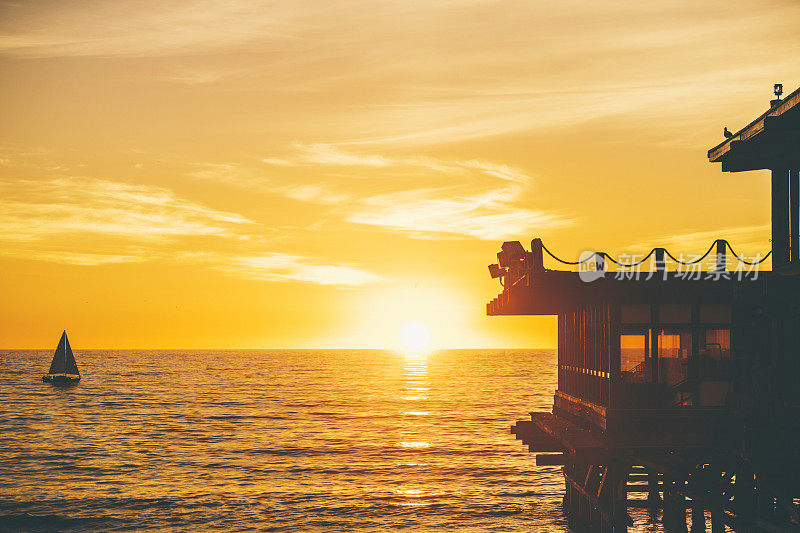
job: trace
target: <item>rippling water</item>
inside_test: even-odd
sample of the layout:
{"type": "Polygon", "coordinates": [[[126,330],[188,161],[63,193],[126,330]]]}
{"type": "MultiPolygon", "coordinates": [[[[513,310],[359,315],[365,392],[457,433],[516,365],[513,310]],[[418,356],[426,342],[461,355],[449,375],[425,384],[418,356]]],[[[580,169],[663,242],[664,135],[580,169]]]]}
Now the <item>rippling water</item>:
{"type": "Polygon", "coordinates": [[[65,389],[41,383],[40,376],[48,368],[52,353],[41,351],[0,352],[3,373],[0,392],[0,530],[120,530],[135,529],[195,530],[199,528],[317,531],[408,529],[478,531],[568,531],[560,506],[563,484],[558,467],[535,467],[532,454],[509,434],[509,425],[535,409],[550,409],[556,382],[554,350],[441,351],[415,361],[388,351],[76,351],[83,378],[78,386],[65,389]]]}

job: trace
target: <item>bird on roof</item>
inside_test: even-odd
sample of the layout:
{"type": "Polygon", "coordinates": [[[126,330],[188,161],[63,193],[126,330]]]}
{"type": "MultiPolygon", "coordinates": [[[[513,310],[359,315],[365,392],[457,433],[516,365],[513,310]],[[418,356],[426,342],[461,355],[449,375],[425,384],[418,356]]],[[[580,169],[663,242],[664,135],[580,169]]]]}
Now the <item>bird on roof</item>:
{"type": "Polygon", "coordinates": [[[733,137],[733,134],[729,131],[727,127],[725,127],[723,133],[723,134],[725,138],[729,138],[733,137]]]}

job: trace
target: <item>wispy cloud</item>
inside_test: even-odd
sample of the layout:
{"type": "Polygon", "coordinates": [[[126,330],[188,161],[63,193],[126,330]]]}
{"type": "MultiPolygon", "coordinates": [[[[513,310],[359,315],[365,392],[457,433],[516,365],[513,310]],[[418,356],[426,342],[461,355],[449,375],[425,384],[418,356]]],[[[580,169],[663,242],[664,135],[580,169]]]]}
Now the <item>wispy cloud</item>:
{"type": "Polygon", "coordinates": [[[379,228],[385,231],[405,232],[415,237],[433,237],[498,239],[567,224],[570,218],[541,210],[533,210],[519,205],[535,179],[531,175],[512,166],[474,159],[466,160],[448,160],[426,156],[391,157],[381,154],[353,153],[338,146],[326,144],[307,145],[295,144],[298,153],[279,159],[276,164],[283,166],[304,166],[313,164],[315,173],[321,177],[343,166],[353,167],[353,175],[369,179],[374,186],[386,190],[377,194],[366,194],[354,184],[338,179],[338,190],[318,183],[277,187],[272,190],[295,200],[337,206],[337,211],[347,222],[379,228]],[[422,181],[440,186],[413,187],[422,181]]]}
{"type": "Polygon", "coordinates": [[[352,287],[380,281],[385,278],[361,268],[357,265],[336,263],[330,264],[318,259],[282,253],[266,253],[255,255],[242,255],[207,253],[188,253],[183,255],[184,260],[203,262],[222,272],[247,279],[277,282],[284,281],[302,282],[323,285],[352,287]]]}
{"type": "Polygon", "coordinates": [[[533,179],[528,175],[519,170],[506,165],[500,165],[478,160],[468,160],[466,161],[459,161],[458,164],[464,167],[477,169],[491,176],[504,180],[525,184],[530,183],[533,179]]]}
{"type": "Polygon", "coordinates": [[[261,163],[282,168],[291,167],[300,173],[297,180],[287,184],[278,178],[258,178],[232,164],[211,164],[189,174],[194,177],[216,181],[266,193],[279,195],[292,200],[330,207],[331,211],[325,215],[336,216],[346,222],[388,231],[401,232],[417,238],[467,238],[493,240],[535,232],[572,223],[570,216],[541,209],[530,209],[522,204],[535,182],[531,174],[513,166],[475,159],[446,159],[427,156],[391,156],[384,154],[348,150],[336,145],[320,143],[309,145],[294,142],[292,151],[279,157],[262,158],[261,163]]]}
{"type": "Polygon", "coordinates": [[[78,177],[34,181],[30,180],[7,180],[0,183],[3,194],[0,200],[0,239],[8,241],[25,241],[38,240],[49,236],[73,233],[87,233],[111,235],[147,240],[192,235],[227,235],[231,226],[252,223],[238,214],[215,210],[194,202],[179,198],[170,190],[158,187],[128,184],[114,181],[78,177]]]}
{"type": "MultiPolygon", "coordinates": [[[[763,79],[782,73],[785,82],[798,77],[796,27],[800,6],[791,0],[775,0],[768,9],[747,0],[708,1],[656,0],[646,3],[608,0],[601,7],[574,0],[559,1],[557,8],[533,1],[505,9],[490,1],[450,0],[410,4],[345,0],[339,2],[211,1],[76,2],[67,0],[55,3],[0,3],[0,55],[15,58],[145,58],[133,79],[214,86],[214,90],[237,91],[243,108],[254,109],[273,96],[274,129],[293,139],[301,129],[313,139],[330,138],[359,145],[408,145],[433,144],[522,131],[582,124],[601,118],[624,117],[636,125],[658,118],[658,129],[681,139],[713,108],[763,87],[763,79]],[[310,96],[301,103],[296,99],[300,92],[310,96]],[[725,86],[724,95],[709,88],[725,86]]],[[[342,166],[351,163],[322,149],[316,156],[342,166]]],[[[262,121],[262,114],[255,112],[252,120],[262,121]]]]}
{"type": "Polygon", "coordinates": [[[146,261],[152,257],[152,252],[145,250],[141,250],[137,255],[115,254],[83,253],[64,251],[42,252],[44,251],[33,251],[22,254],[17,254],[12,251],[6,255],[18,255],[30,259],[65,264],[83,266],[92,266],[123,263],[134,263],[146,261]]]}
{"type": "Polygon", "coordinates": [[[186,239],[211,238],[238,242],[249,235],[240,230],[255,223],[238,214],[214,209],[178,196],[171,190],[161,187],[82,177],[58,177],[38,180],[2,178],[0,184],[0,255],[11,257],[72,265],[89,266],[150,261],[170,256],[165,251],[186,239]]]}
{"type": "MultiPolygon", "coordinates": [[[[276,166],[325,167],[338,167],[343,166],[369,168],[393,170],[400,170],[410,177],[418,175],[420,170],[433,171],[443,175],[464,176],[466,170],[474,170],[486,176],[492,176],[503,180],[526,184],[532,182],[532,177],[521,170],[510,166],[475,159],[465,160],[448,160],[427,156],[389,156],[381,154],[358,152],[353,151],[354,147],[350,145],[345,148],[339,145],[327,143],[305,144],[295,142],[293,146],[296,152],[285,157],[273,157],[261,158],[263,163],[276,166]]],[[[219,167],[224,175],[235,172],[231,165],[208,165],[209,169],[219,167]]],[[[197,174],[198,177],[214,176],[214,170],[207,170],[197,174]]]]}
{"type": "Polygon", "coordinates": [[[295,142],[293,146],[295,153],[285,157],[264,157],[261,161],[267,165],[282,166],[337,166],[370,167],[386,167],[396,163],[383,155],[371,154],[364,155],[342,150],[333,144],[325,143],[304,144],[295,142]]]}
{"type": "Polygon", "coordinates": [[[295,145],[302,151],[302,159],[304,162],[323,165],[354,166],[385,167],[390,165],[391,161],[380,155],[359,155],[343,151],[330,144],[314,144],[310,145],[295,145]]]}
{"type": "Polygon", "coordinates": [[[251,170],[244,168],[240,165],[229,163],[191,163],[190,166],[194,168],[188,175],[195,178],[217,183],[236,185],[234,186],[261,189],[270,184],[267,178],[258,175],[251,170]]]}
{"type": "Polygon", "coordinates": [[[0,52],[17,56],[44,57],[115,56],[141,57],[213,51],[239,45],[268,36],[272,39],[291,39],[292,10],[273,4],[242,2],[164,2],[145,1],[127,4],[114,2],[102,2],[86,5],[64,2],[50,5],[47,9],[38,9],[33,5],[10,3],[2,6],[6,31],[0,34],[0,52]],[[11,25],[10,20],[17,21],[18,25],[11,25]]]}
{"type": "MultiPolygon", "coordinates": [[[[214,209],[180,197],[171,190],[161,187],[82,177],[59,177],[40,181],[0,179],[0,242],[4,243],[0,255],[79,266],[92,266],[160,260],[194,263],[241,278],[274,282],[298,282],[337,286],[356,286],[384,279],[352,263],[342,263],[286,253],[262,251],[270,245],[263,238],[241,231],[256,223],[238,214],[214,209]],[[200,252],[192,251],[188,239],[215,238],[215,244],[200,252]]],[[[331,202],[322,188],[295,188],[284,191],[287,196],[294,196],[302,201],[331,202]]],[[[229,165],[219,165],[212,168],[215,176],[250,176],[229,165]]]]}
{"type": "Polygon", "coordinates": [[[308,185],[292,185],[276,187],[272,191],[283,195],[288,198],[299,201],[328,205],[336,205],[348,201],[351,197],[347,194],[334,192],[331,188],[318,184],[310,184],[308,185]]]}
{"type": "Polygon", "coordinates": [[[354,223],[376,226],[391,230],[408,232],[416,236],[456,236],[490,240],[500,240],[506,237],[524,235],[570,223],[568,219],[544,212],[512,206],[512,202],[518,198],[519,190],[515,188],[502,188],[470,196],[450,196],[438,190],[420,190],[374,196],[365,199],[362,205],[346,219],[354,223]]]}

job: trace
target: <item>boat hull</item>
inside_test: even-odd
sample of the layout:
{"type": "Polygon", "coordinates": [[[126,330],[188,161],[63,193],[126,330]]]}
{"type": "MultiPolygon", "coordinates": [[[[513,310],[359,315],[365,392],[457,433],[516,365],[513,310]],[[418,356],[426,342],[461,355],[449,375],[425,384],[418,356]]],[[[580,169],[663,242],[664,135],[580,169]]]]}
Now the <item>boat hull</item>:
{"type": "Polygon", "coordinates": [[[42,377],[43,382],[48,383],[59,385],[67,385],[76,384],[81,380],[80,376],[68,375],[53,375],[49,374],[42,377]]]}

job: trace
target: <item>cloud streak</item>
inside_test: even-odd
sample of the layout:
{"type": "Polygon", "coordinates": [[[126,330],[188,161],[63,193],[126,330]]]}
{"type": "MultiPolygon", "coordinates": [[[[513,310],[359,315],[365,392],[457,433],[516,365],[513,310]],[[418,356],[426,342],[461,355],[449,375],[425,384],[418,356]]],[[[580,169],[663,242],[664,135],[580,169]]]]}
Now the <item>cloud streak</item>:
{"type": "MultiPolygon", "coordinates": [[[[142,251],[135,255],[117,254],[81,253],[65,251],[55,251],[51,252],[33,251],[21,255],[28,259],[80,266],[93,266],[126,263],[135,263],[144,262],[151,258],[152,254],[146,251],[142,251]]],[[[7,255],[17,255],[13,251],[7,255]]]]}
{"type": "Polygon", "coordinates": [[[4,19],[18,21],[19,27],[6,23],[4,32],[0,34],[0,53],[25,57],[150,57],[211,51],[238,46],[267,36],[275,40],[292,39],[291,31],[292,10],[274,4],[239,2],[218,3],[209,1],[165,3],[145,0],[128,4],[112,2],[98,2],[91,5],[79,5],[66,2],[50,5],[48,9],[37,10],[35,6],[12,3],[1,7],[4,19]]]}
{"type": "Polygon", "coordinates": [[[241,278],[273,282],[299,282],[330,286],[351,287],[373,283],[383,280],[384,278],[361,268],[355,264],[327,263],[317,258],[275,252],[252,255],[240,255],[209,253],[188,253],[183,255],[184,260],[209,264],[216,270],[241,278]]]}
{"type": "MultiPolygon", "coordinates": [[[[344,287],[351,287],[379,281],[384,278],[350,263],[338,263],[297,255],[256,250],[264,245],[264,240],[242,232],[242,228],[256,223],[236,213],[217,210],[179,197],[168,188],[81,177],[62,177],[45,180],[0,180],[0,241],[5,243],[0,255],[79,266],[93,266],[161,260],[178,260],[207,266],[215,270],[246,279],[274,282],[297,282],[344,287]],[[179,239],[210,238],[227,240],[229,251],[221,251],[218,246],[203,252],[182,251],[179,239]]],[[[287,191],[301,200],[323,201],[317,189],[287,191]]],[[[250,177],[229,166],[216,166],[213,177],[234,175],[250,177]]]]}
{"type": "Polygon", "coordinates": [[[272,191],[298,201],[337,206],[336,211],[349,223],[406,233],[414,237],[431,238],[440,237],[494,240],[569,224],[570,218],[542,210],[532,210],[518,205],[533,184],[534,178],[519,168],[475,159],[465,160],[448,160],[430,157],[391,157],[381,154],[353,153],[331,144],[294,145],[298,153],[284,158],[261,160],[269,165],[303,167],[314,164],[315,174],[320,176],[339,171],[339,167],[348,167],[352,172],[351,177],[365,179],[386,190],[377,194],[364,194],[353,180],[338,180],[338,190],[319,183],[274,187],[272,191]],[[421,181],[439,184],[435,187],[411,187],[421,181]]]}
{"type": "Polygon", "coordinates": [[[240,215],[211,209],[200,204],[179,198],[168,189],[89,178],[58,178],[38,181],[28,180],[3,181],[0,186],[4,196],[0,200],[0,241],[32,241],[51,236],[78,233],[102,234],[144,240],[162,239],[179,236],[204,235],[228,235],[231,226],[253,223],[240,215]]]}
{"type": "MultiPolygon", "coordinates": [[[[407,146],[443,143],[522,131],[581,124],[601,118],[624,117],[637,124],[658,117],[660,128],[684,140],[699,111],[730,103],[745,91],[760,90],[766,77],[780,73],[788,79],[800,75],[793,58],[798,53],[795,24],[800,14],[797,2],[776,0],[768,9],[744,0],[697,2],[674,0],[643,3],[609,0],[600,7],[576,0],[563,0],[556,8],[535,2],[504,9],[492,2],[447,0],[408,5],[389,2],[265,2],[98,2],[90,4],[67,1],[46,4],[0,3],[0,55],[16,59],[43,58],[150,58],[135,79],[235,92],[246,109],[257,109],[264,99],[275,99],[274,123],[289,139],[296,138],[300,122],[301,138],[334,139],[354,145],[407,146]],[[725,85],[724,95],[708,89],[725,85]],[[309,95],[298,105],[297,94],[309,95]]],[[[322,146],[309,145],[308,159],[345,166],[352,163],[322,146]]],[[[378,167],[384,164],[378,157],[369,163],[378,167]]]]}
{"type": "Polygon", "coordinates": [[[568,224],[569,220],[552,214],[511,206],[512,202],[519,197],[519,188],[502,188],[469,196],[451,197],[436,190],[420,190],[374,196],[365,199],[362,205],[346,219],[353,223],[375,226],[390,230],[400,231],[423,237],[450,236],[488,240],[501,240],[507,237],[529,234],[544,228],[551,228],[568,224]]]}

